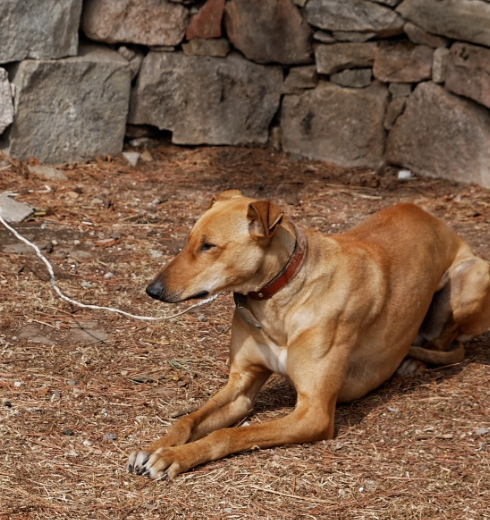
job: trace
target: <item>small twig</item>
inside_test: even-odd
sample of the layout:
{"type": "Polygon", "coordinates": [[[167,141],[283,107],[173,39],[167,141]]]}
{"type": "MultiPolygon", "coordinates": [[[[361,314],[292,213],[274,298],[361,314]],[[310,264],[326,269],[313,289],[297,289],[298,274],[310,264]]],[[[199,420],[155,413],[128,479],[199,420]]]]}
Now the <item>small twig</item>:
{"type": "Polygon", "coordinates": [[[50,282],[53,288],[60,298],[73,305],[83,308],[106,311],[121,314],[130,318],[140,320],[155,321],[172,319],[180,316],[196,308],[215,300],[222,293],[218,293],[195,304],[175,314],[171,315],[156,317],[141,316],[132,314],[116,308],[100,306],[89,304],[85,304],[75,300],[65,295],[58,286],[56,282],[56,277],[52,265],[42,253],[38,246],[27,239],[6,222],[0,214],[0,222],[22,242],[34,249],[36,254],[45,264],[50,275],[50,282]]]}

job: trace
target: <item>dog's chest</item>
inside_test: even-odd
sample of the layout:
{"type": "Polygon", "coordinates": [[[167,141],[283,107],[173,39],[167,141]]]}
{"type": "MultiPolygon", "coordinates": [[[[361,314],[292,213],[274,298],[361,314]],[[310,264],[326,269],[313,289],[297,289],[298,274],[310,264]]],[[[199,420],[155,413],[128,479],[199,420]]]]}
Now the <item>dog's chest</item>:
{"type": "Polygon", "coordinates": [[[265,359],[265,363],[268,368],[276,373],[287,375],[287,367],[288,351],[286,347],[279,347],[275,345],[268,345],[263,348],[263,352],[265,359]]]}

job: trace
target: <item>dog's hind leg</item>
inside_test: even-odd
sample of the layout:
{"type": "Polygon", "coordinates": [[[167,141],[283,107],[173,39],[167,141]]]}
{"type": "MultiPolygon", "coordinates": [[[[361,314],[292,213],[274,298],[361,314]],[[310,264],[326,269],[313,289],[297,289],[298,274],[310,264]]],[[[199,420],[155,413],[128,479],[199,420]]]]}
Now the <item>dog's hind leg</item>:
{"type": "Polygon", "coordinates": [[[418,344],[410,348],[409,357],[424,363],[440,365],[446,365],[460,362],[464,358],[465,352],[463,342],[474,336],[484,332],[490,328],[490,266],[485,260],[472,256],[451,267],[446,276],[447,281],[442,289],[436,293],[420,330],[418,344]]]}

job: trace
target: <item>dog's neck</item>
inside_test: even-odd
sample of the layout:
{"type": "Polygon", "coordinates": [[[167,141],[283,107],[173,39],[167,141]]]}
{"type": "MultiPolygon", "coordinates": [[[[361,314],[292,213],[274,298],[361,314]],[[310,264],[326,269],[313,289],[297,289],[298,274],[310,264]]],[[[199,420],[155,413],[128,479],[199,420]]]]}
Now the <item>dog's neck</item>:
{"type": "Polygon", "coordinates": [[[267,267],[267,272],[277,272],[277,275],[266,283],[262,288],[257,291],[249,292],[247,296],[255,300],[262,300],[269,299],[286,286],[289,282],[297,273],[301,267],[306,253],[307,244],[306,237],[301,233],[297,229],[292,223],[287,223],[286,226],[282,225],[278,228],[274,237],[271,249],[273,252],[269,259],[269,263],[267,267]]]}

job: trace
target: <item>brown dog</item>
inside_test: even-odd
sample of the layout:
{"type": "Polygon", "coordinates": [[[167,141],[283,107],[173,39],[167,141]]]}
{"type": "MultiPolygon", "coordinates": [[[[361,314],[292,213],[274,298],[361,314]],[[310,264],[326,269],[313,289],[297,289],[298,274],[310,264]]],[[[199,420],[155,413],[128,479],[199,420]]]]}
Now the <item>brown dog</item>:
{"type": "Polygon", "coordinates": [[[490,328],[490,265],[474,255],[468,245],[442,222],[412,204],[400,204],[380,212],[345,234],[325,237],[314,231],[299,232],[274,203],[244,197],[239,191],[233,190],[215,196],[212,206],[196,223],[182,252],[163,269],[147,289],[148,295],[165,302],[177,302],[233,290],[237,307],[233,317],[229,383],[199,410],[178,421],[167,434],[145,451],[134,452],[129,458],[128,471],[154,478],[172,477],[197,465],[254,447],[266,447],[328,439],[334,436],[334,415],[337,402],[358,399],[388,379],[407,355],[426,362],[445,364],[461,360],[464,354],[461,342],[490,328]],[[237,428],[229,428],[251,412],[255,396],[273,371],[287,375],[298,390],[295,410],[285,417],[266,423],[237,428]]]}

